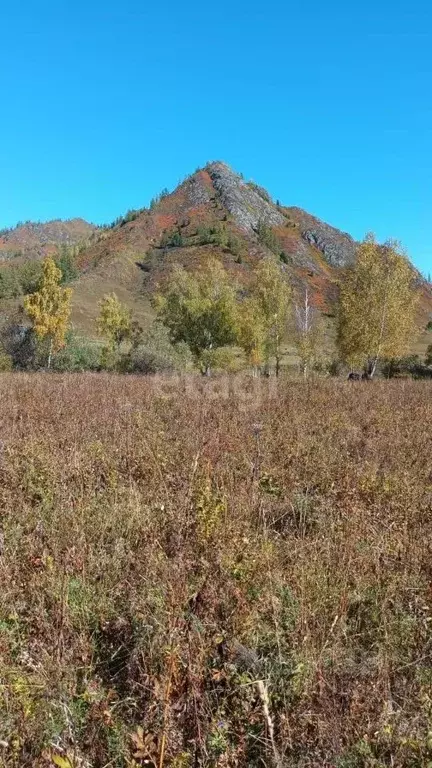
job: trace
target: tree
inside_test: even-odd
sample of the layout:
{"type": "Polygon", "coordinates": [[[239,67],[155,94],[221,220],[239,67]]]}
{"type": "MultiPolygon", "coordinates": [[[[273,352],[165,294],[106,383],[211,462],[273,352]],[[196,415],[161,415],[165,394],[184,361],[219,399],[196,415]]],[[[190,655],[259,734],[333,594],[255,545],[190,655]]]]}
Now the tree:
{"type": "Polygon", "coordinates": [[[255,296],[249,296],[244,299],[240,306],[238,311],[237,332],[237,340],[239,345],[245,353],[247,363],[252,366],[256,373],[263,360],[265,339],[265,327],[264,318],[259,304],[255,296]]]}
{"type": "Polygon", "coordinates": [[[230,236],[224,224],[218,221],[214,221],[213,223],[207,224],[202,224],[197,228],[198,242],[201,245],[212,244],[223,248],[228,247],[229,239],[230,236]]]}
{"type": "MultiPolygon", "coordinates": [[[[39,261],[29,261],[16,268],[18,273],[18,278],[20,285],[20,293],[24,295],[36,292],[40,285],[43,274],[43,264],[39,261]]],[[[60,269],[61,275],[61,282],[63,282],[63,274],[60,264],[55,265],[60,269]]]]}
{"type": "Polygon", "coordinates": [[[429,345],[426,351],[425,362],[426,365],[428,366],[432,366],[432,344],[430,345],[429,345]]]}
{"type": "Polygon", "coordinates": [[[104,296],[102,300],[98,304],[100,311],[97,323],[99,329],[102,335],[106,337],[108,344],[108,350],[112,353],[119,350],[122,343],[130,338],[133,327],[132,324],[131,314],[128,308],[121,304],[115,293],[111,293],[104,296]]]}
{"type": "Polygon", "coordinates": [[[304,378],[307,378],[310,368],[316,360],[321,346],[322,339],[320,318],[317,310],[311,302],[308,288],[306,287],[303,294],[301,302],[296,303],[294,310],[295,334],[295,341],[300,360],[300,365],[304,378]]]}
{"type": "Polygon", "coordinates": [[[78,277],[78,271],[75,263],[76,251],[77,250],[75,246],[69,246],[62,244],[59,249],[58,255],[56,259],[56,263],[62,274],[62,283],[70,282],[78,277]]]}
{"type": "Polygon", "coordinates": [[[246,249],[244,241],[241,238],[234,234],[230,233],[228,236],[227,244],[226,246],[231,253],[236,257],[237,263],[241,263],[242,259],[246,252],[246,249]]]}
{"type": "Polygon", "coordinates": [[[257,233],[259,242],[270,250],[277,255],[278,255],[281,249],[279,241],[273,230],[263,219],[258,222],[257,233]]]}
{"type": "Polygon", "coordinates": [[[6,299],[15,298],[21,294],[21,287],[19,277],[18,269],[13,267],[1,268],[0,275],[0,299],[6,299]]]}
{"type": "Polygon", "coordinates": [[[279,263],[273,256],[261,260],[256,268],[252,288],[252,292],[260,318],[259,322],[263,329],[263,347],[265,364],[268,371],[272,359],[275,359],[275,374],[279,376],[282,351],[282,343],[286,332],[291,303],[291,289],[284,276],[279,263]]]}
{"type": "Polygon", "coordinates": [[[184,243],[183,242],[183,238],[180,229],[176,228],[178,229],[166,230],[164,231],[161,237],[160,243],[160,247],[166,248],[167,247],[182,247],[184,243]]]}
{"type": "Polygon", "coordinates": [[[124,361],[126,370],[148,374],[185,370],[190,367],[191,359],[191,353],[186,344],[172,344],[167,327],[156,320],[141,334],[138,344],[132,343],[132,347],[128,356],[124,361]]]}
{"type": "Polygon", "coordinates": [[[164,292],[156,297],[156,305],[159,318],[168,329],[172,343],[186,342],[202,373],[209,375],[215,350],[236,343],[236,289],[231,279],[219,261],[210,259],[206,264],[197,269],[194,273],[189,273],[182,267],[175,268],[164,292]]]}
{"type": "Polygon", "coordinates": [[[22,319],[18,316],[11,319],[2,326],[0,333],[0,348],[12,359],[13,368],[25,370],[33,367],[37,357],[36,338],[33,329],[22,323],[22,319]]]}
{"type": "Polygon", "coordinates": [[[383,245],[378,244],[372,235],[368,235],[358,249],[355,263],[346,270],[345,276],[340,285],[338,320],[338,344],[342,359],[351,366],[363,366],[369,375],[374,376],[379,359],[400,357],[405,353],[415,332],[415,315],[418,293],[415,283],[415,274],[405,255],[401,252],[397,244],[391,241],[383,245]]]}
{"type": "Polygon", "coordinates": [[[47,367],[50,368],[52,356],[64,346],[66,333],[68,329],[71,310],[72,289],[64,288],[60,285],[62,276],[61,271],[56,265],[52,258],[48,257],[43,261],[43,273],[38,290],[24,298],[24,308],[31,321],[35,335],[41,341],[46,341],[48,346],[47,355],[47,367]]]}

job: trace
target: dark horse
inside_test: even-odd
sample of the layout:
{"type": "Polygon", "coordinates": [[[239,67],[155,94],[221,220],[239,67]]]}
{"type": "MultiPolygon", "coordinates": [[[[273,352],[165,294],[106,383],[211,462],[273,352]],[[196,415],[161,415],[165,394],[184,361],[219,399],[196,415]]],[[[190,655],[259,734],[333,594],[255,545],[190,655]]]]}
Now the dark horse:
{"type": "Polygon", "coordinates": [[[348,376],[348,380],[353,381],[370,381],[372,380],[372,376],[367,372],[363,372],[362,374],[354,372],[350,372],[348,376]]]}

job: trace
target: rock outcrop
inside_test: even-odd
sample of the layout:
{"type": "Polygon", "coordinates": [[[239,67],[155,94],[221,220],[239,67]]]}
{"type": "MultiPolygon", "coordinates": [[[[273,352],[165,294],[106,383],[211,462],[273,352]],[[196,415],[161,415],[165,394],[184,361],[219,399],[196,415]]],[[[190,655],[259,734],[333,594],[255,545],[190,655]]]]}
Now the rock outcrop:
{"type": "Polygon", "coordinates": [[[351,263],[355,260],[355,254],[357,245],[355,240],[348,234],[343,232],[298,208],[289,209],[300,228],[302,236],[305,241],[319,250],[330,265],[334,267],[344,267],[351,263]]]}
{"type": "Polygon", "coordinates": [[[285,217],[278,209],[261,194],[258,187],[247,183],[227,165],[221,162],[213,162],[206,167],[221,203],[232,216],[238,227],[247,232],[256,231],[259,223],[263,222],[269,226],[279,226],[285,224],[285,217]]]}

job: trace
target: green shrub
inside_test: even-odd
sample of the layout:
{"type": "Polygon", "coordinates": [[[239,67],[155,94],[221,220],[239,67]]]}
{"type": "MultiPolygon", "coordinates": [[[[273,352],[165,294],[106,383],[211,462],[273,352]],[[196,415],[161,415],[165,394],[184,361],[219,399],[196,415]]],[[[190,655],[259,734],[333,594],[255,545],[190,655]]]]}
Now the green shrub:
{"type": "Polygon", "coordinates": [[[167,354],[162,350],[156,349],[150,346],[143,344],[132,351],[129,355],[125,356],[121,362],[121,369],[125,372],[131,372],[147,374],[165,373],[174,372],[177,367],[173,355],[167,354]]]}
{"type": "Polygon", "coordinates": [[[225,346],[210,350],[203,354],[203,362],[214,372],[229,372],[233,373],[239,371],[242,366],[242,362],[234,347],[229,346],[225,346]]]}
{"type": "Polygon", "coordinates": [[[382,373],[386,378],[405,377],[411,377],[416,379],[432,377],[432,372],[429,367],[432,361],[432,359],[427,351],[425,360],[423,364],[418,355],[408,355],[402,358],[385,361],[382,366],[382,373]]]}
{"type": "MultiPolygon", "coordinates": [[[[39,260],[29,260],[22,264],[8,264],[0,270],[0,299],[8,299],[15,298],[35,292],[38,288],[42,274],[42,262],[39,260]]],[[[62,283],[66,283],[74,279],[78,276],[78,272],[75,262],[75,253],[78,246],[70,247],[65,245],[60,248],[58,256],[55,259],[56,264],[62,273],[62,283]]]]}
{"type": "Polygon", "coordinates": [[[197,232],[199,245],[205,245],[210,244],[217,245],[223,248],[229,247],[229,241],[230,237],[224,225],[217,221],[216,223],[208,225],[199,225],[197,232]]]}
{"type": "Polygon", "coordinates": [[[78,270],[75,261],[75,247],[71,248],[67,246],[61,246],[58,257],[55,260],[57,266],[60,270],[62,274],[62,278],[61,280],[62,284],[70,282],[78,277],[78,270]]]}
{"type": "Polygon", "coordinates": [[[142,333],[140,340],[128,353],[123,355],[119,363],[120,370],[127,372],[134,372],[148,374],[179,371],[186,369],[191,365],[191,354],[186,344],[171,344],[167,330],[159,323],[155,322],[148,330],[142,333]]]}
{"type": "Polygon", "coordinates": [[[21,287],[21,294],[26,295],[34,292],[38,289],[42,274],[42,261],[29,261],[18,268],[19,279],[21,287]]]}
{"type": "Polygon", "coordinates": [[[7,354],[0,348],[0,372],[8,372],[12,370],[13,366],[13,362],[11,356],[7,354]]]}
{"type": "Polygon", "coordinates": [[[173,230],[166,230],[163,234],[160,241],[160,247],[182,247],[184,243],[182,235],[178,228],[173,230]]]}
{"type": "Polygon", "coordinates": [[[37,342],[31,328],[16,322],[10,322],[3,327],[1,331],[1,346],[7,356],[9,356],[12,362],[12,367],[21,370],[28,370],[35,367],[37,355],[37,342]]]}
{"type": "Polygon", "coordinates": [[[259,242],[270,250],[277,255],[279,255],[281,250],[280,248],[280,244],[277,237],[271,227],[266,224],[262,219],[258,224],[257,233],[259,242]]]}
{"type": "Polygon", "coordinates": [[[229,234],[227,242],[227,247],[230,252],[239,259],[237,263],[241,263],[242,257],[245,253],[246,250],[244,241],[241,238],[234,234],[229,234]]]}
{"type": "Polygon", "coordinates": [[[74,372],[90,370],[99,370],[101,366],[100,360],[101,354],[101,344],[78,336],[72,332],[68,334],[66,346],[53,358],[52,366],[53,370],[61,372],[74,372]]]}
{"type": "Polygon", "coordinates": [[[21,265],[6,265],[0,272],[0,298],[8,299],[14,298],[34,292],[37,288],[42,274],[41,261],[29,261],[21,265]]]}
{"type": "Polygon", "coordinates": [[[332,377],[337,377],[341,375],[343,371],[343,362],[339,359],[334,359],[329,361],[326,367],[326,372],[332,377]]]}
{"type": "Polygon", "coordinates": [[[21,288],[18,275],[18,271],[9,267],[1,268],[0,275],[0,299],[8,299],[15,298],[21,294],[21,288]]]}

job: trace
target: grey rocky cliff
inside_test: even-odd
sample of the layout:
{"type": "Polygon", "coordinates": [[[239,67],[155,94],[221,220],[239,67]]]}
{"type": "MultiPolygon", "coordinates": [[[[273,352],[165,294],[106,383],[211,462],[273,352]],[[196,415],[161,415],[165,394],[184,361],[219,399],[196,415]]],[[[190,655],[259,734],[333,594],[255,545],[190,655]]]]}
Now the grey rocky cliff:
{"type": "Polygon", "coordinates": [[[187,180],[184,185],[190,202],[193,206],[199,205],[203,205],[211,201],[211,195],[207,187],[204,182],[200,173],[196,173],[187,180]]]}
{"type": "Polygon", "coordinates": [[[357,243],[350,235],[337,229],[315,217],[298,208],[290,208],[299,224],[303,239],[311,245],[316,247],[323,255],[326,260],[331,266],[338,267],[344,267],[354,262],[356,253],[357,243]]]}
{"type": "Polygon", "coordinates": [[[208,165],[206,169],[211,177],[213,184],[222,204],[233,217],[238,226],[246,232],[256,231],[260,220],[270,226],[279,226],[285,224],[285,217],[277,210],[276,206],[264,198],[259,192],[257,187],[248,184],[237,174],[225,164],[221,162],[215,162],[208,165]]]}

